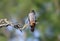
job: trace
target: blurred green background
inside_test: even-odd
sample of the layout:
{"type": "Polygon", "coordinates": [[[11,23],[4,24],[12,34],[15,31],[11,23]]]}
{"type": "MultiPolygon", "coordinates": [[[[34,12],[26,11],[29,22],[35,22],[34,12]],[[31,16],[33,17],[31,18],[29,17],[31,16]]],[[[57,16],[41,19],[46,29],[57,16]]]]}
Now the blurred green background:
{"type": "MultiPolygon", "coordinates": [[[[11,19],[12,17],[16,18],[18,22],[22,21],[24,18],[25,17],[27,16],[30,11],[30,10],[34,9],[35,10],[38,15],[39,13],[39,18],[38,16],[37,21],[40,22],[36,25],[36,29],[40,31],[39,34],[41,31],[41,35],[38,39],[40,40],[38,41],[60,41],[60,0],[0,0],[0,19],[3,18],[11,19]],[[48,30],[47,31],[47,29],[48,29],[48,30]],[[49,35],[49,33],[50,33],[50,34],[49,35]]],[[[7,35],[5,31],[5,28],[1,28],[0,31],[0,41],[7,41],[7,35]]],[[[26,31],[27,33],[28,38],[30,36],[32,36],[27,32],[29,31],[26,31]]]]}

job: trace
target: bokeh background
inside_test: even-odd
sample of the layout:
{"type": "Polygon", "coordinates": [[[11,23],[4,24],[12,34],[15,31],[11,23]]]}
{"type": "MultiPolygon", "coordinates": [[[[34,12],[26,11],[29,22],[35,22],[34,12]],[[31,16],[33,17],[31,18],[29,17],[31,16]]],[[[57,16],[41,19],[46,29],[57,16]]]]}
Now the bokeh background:
{"type": "Polygon", "coordinates": [[[12,41],[12,40],[9,39],[9,37],[12,35],[12,36],[14,36],[14,34],[16,34],[15,36],[20,38],[18,38],[18,40],[16,40],[17,38],[14,38],[13,41],[60,41],[60,0],[0,0],[0,19],[2,19],[2,18],[7,18],[8,20],[10,20],[16,24],[17,21],[19,23],[23,25],[24,25],[25,22],[29,13],[31,10],[34,9],[36,13],[36,16],[37,16],[37,21],[38,21],[38,24],[36,25],[35,31],[33,33],[30,31],[30,29],[27,28],[27,29],[24,30],[23,32],[20,32],[19,30],[15,29],[15,33],[13,33],[13,31],[11,31],[12,28],[9,28],[9,27],[12,27],[10,26],[8,27],[10,30],[6,30],[5,26],[5,27],[0,29],[0,41],[7,41],[8,40],[12,41]],[[17,35],[16,33],[18,33],[17,35]],[[12,34],[11,34],[12,33],[12,34]]]}

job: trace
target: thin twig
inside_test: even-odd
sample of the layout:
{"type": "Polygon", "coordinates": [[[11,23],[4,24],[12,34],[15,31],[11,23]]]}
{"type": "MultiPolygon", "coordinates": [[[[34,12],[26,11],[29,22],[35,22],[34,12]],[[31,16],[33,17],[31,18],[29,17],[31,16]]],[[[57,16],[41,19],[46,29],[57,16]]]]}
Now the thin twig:
{"type": "MultiPolygon", "coordinates": [[[[7,22],[3,24],[0,24],[0,27],[7,27],[7,25],[15,26],[14,25],[14,24],[6,19],[2,19],[1,18],[0,23],[4,20],[4,22],[7,22]]],[[[18,26],[20,30],[24,30],[28,25],[29,24],[25,24],[22,28],[18,25],[18,26]]]]}

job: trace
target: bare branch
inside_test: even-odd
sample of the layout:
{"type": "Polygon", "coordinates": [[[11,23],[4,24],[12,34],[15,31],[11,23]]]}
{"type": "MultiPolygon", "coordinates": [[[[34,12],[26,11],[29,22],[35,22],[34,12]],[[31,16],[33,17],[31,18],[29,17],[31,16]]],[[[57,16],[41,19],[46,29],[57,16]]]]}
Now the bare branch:
{"type": "Polygon", "coordinates": [[[0,22],[0,29],[2,27],[6,27],[10,25],[14,27],[15,28],[19,28],[17,29],[24,30],[28,25],[29,24],[25,24],[22,28],[19,24],[15,25],[11,22],[6,19],[1,19],[0,22]],[[5,23],[4,24],[4,22],[5,22],[5,23]]]}
{"type": "Polygon", "coordinates": [[[28,25],[29,24],[25,24],[22,28],[19,29],[24,30],[28,25]]]}

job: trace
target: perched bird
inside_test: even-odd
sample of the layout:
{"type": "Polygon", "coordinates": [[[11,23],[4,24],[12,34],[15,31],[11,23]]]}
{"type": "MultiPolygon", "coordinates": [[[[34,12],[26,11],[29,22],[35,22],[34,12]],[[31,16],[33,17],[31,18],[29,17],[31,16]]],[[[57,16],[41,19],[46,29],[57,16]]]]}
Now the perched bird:
{"type": "Polygon", "coordinates": [[[26,28],[28,27],[26,26],[30,26],[31,27],[31,31],[34,32],[35,27],[37,23],[36,20],[36,18],[35,11],[33,10],[28,14],[27,23],[25,23],[23,27],[19,29],[23,29],[22,30],[26,28]]]}
{"type": "Polygon", "coordinates": [[[33,33],[35,28],[36,22],[36,18],[35,11],[33,10],[29,13],[28,18],[31,29],[31,30],[33,33]]]}

